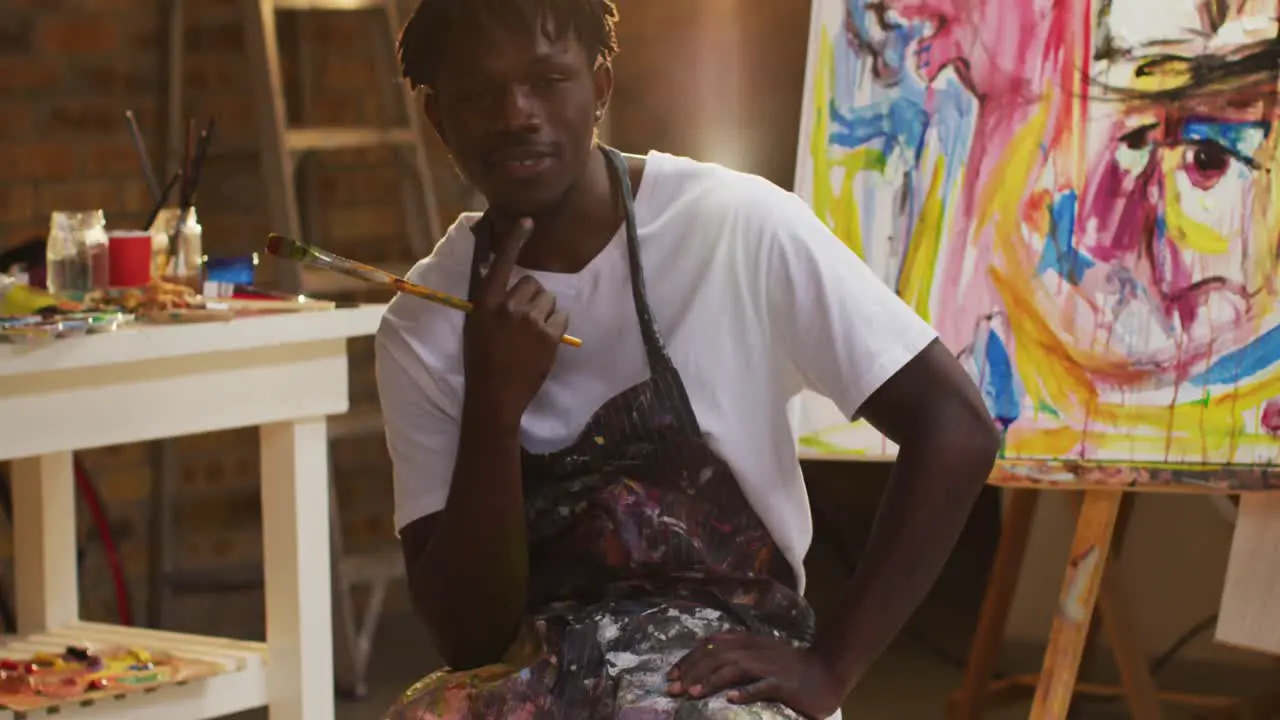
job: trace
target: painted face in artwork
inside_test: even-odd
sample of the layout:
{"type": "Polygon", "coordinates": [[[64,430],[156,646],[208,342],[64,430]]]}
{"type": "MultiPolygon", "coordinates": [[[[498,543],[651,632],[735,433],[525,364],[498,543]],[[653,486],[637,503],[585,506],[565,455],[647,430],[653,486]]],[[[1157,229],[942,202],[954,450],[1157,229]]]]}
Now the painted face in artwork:
{"type": "Polygon", "coordinates": [[[1199,39],[1178,40],[1191,33],[1176,24],[1197,19],[1173,16],[1164,22],[1135,22],[1124,13],[1134,5],[1117,2],[1102,27],[1103,55],[1095,57],[1085,112],[1083,193],[1063,192],[1054,187],[1061,162],[1045,166],[1036,190],[1025,200],[1023,213],[1034,252],[1035,271],[1045,288],[1036,307],[1080,348],[1084,366],[1104,377],[1121,358],[1127,361],[1126,381],[1139,386],[1176,384],[1207,373],[1222,376],[1276,357],[1260,335],[1274,324],[1276,256],[1280,230],[1275,169],[1280,168],[1274,125],[1277,89],[1274,2],[1268,15],[1234,15],[1217,18],[1199,39]],[[1219,40],[1212,56],[1205,53],[1206,37],[1219,40]],[[1225,356],[1233,367],[1220,365],[1225,356]]]}
{"type": "Polygon", "coordinates": [[[1005,428],[1007,456],[1210,462],[1272,462],[1280,451],[1280,173],[1280,9],[1274,0],[834,0],[819,4],[796,188],[826,223],[933,325],[982,389],[993,417],[1005,428]]]}

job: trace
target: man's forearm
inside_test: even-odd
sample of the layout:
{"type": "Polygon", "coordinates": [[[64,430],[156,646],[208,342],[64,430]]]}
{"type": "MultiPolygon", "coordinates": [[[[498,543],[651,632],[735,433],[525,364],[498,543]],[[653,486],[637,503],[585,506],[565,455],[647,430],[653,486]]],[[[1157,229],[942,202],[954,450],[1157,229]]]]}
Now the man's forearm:
{"type": "Polygon", "coordinates": [[[925,436],[901,448],[881,503],[863,559],[849,585],[836,616],[820,631],[814,648],[824,659],[837,680],[851,690],[900,631],[936,581],[957,540],[991,468],[997,450],[993,435],[980,428],[978,432],[942,431],[933,437],[925,436]]]}
{"type": "Polygon", "coordinates": [[[457,670],[498,661],[513,637],[524,614],[529,570],[521,478],[518,423],[497,422],[484,408],[471,404],[464,409],[458,458],[447,502],[428,548],[415,568],[420,581],[415,594],[447,662],[457,670]]]}

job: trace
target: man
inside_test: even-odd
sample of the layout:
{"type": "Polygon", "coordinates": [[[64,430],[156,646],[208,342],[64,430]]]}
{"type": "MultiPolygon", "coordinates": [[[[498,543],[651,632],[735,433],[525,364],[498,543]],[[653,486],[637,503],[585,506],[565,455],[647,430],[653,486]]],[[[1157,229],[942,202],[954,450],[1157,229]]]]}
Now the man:
{"type": "Polygon", "coordinates": [[[404,29],[400,49],[404,75],[425,92],[425,111],[463,174],[487,197],[491,210],[482,218],[465,214],[410,276],[417,282],[473,300],[470,315],[402,296],[391,304],[377,338],[379,384],[395,472],[396,513],[414,601],[449,666],[412,687],[388,714],[395,718],[550,717],[829,718],[916,608],[940,570],[992,465],[998,441],[976,389],[930,329],[829,232],[801,200],[756,177],[670,155],[624,156],[594,141],[611,93],[616,14],[612,0],[424,0],[404,29]],[[862,414],[902,447],[864,562],[851,582],[840,616],[816,632],[803,593],[803,559],[812,535],[811,517],[784,405],[805,386],[834,398],[849,415],[862,414]],[[570,329],[584,344],[571,348],[560,341],[570,329]]]}

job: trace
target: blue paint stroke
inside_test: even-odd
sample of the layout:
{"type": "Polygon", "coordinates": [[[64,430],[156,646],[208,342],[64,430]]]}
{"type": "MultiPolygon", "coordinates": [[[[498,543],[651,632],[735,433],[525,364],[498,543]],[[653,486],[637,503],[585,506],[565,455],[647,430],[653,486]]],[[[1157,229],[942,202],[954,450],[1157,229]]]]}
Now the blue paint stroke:
{"type": "Polygon", "coordinates": [[[1198,387],[1218,385],[1233,385],[1243,381],[1269,368],[1280,359],[1280,326],[1269,330],[1242,347],[1218,358],[1210,367],[1200,374],[1190,378],[1189,383],[1198,387]]]}
{"type": "Polygon", "coordinates": [[[1253,156],[1264,142],[1270,127],[1269,123],[1262,121],[1250,121],[1234,122],[1215,119],[1191,118],[1183,123],[1180,135],[1182,141],[1189,144],[1204,143],[1212,143],[1222,148],[1242,162],[1251,167],[1256,167],[1257,163],[1253,156]]]}
{"type": "MultiPolygon", "coordinates": [[[[826,98],[830,123],[827,147],[846,150],[873,147],[900,164],[902,176],[894,178],[905,228],[893,234],[900,244],[901,257],[907,257],[918,220],[918,206],[928,188],[918,182],[933,175],[927,164],[941,159],[926,160],[931,144],[945,161],[942,202],[946,208],[969,153],[979,102],[953,73],[939,73],[932,84],[927,83],[922,70],[913,66],[921,51],[927,49],[930,23],[923,20],[904,23],[889,15],[883,27],[873,0],[845,0],[846,24],[839,30],[833,29],[836,57],[830,98],[826,98]],[[876,50],[870,51],[854,41],[842,42],[844,28],[876,50]]],[[[883,191],[866,184],[856,201],[873,205],[873,195],[883,191]]],[[[883,227],[887,219],[868,213],[863,215],[866,225],[883,227]]],[[[870,260],[876,248],[863,247],[870,260]]]]}
{"type": "Polygon", "coordinates": [[[889,100],[850,109],[845,113],[833,99],[829,109],[833,128],[829,135],[829,144],[836,147],[854,149],[878,140],[884,141],[886,154],[897,148],[908,151],[913,160],[917,160],[922,150],[929,117],[922,106],[910,98],[899,96],[889,100]]]}
{"type": "Polygon", "coordinates": [[[1074,246],[1074,234],[1077,196],[1073,189],[1058,194],[1054,201],[1050,216],[1050,228],[1037,269],[1037,274],[1041,275],[1052,270],[1073,285],[1079,285],[1085,273],[1094,266],[1095,262],[1074,246]]]}
{"type": "Polygon", "coordinates": [[[1003,342],[993,328],[988,333],[983,354],[985,366],[981,373],[982,382],[981,388],[988,410],[997,422],[1007,430],[1020,416],[1021,404],[1015,381],[1011,359],[1003,342]]]}

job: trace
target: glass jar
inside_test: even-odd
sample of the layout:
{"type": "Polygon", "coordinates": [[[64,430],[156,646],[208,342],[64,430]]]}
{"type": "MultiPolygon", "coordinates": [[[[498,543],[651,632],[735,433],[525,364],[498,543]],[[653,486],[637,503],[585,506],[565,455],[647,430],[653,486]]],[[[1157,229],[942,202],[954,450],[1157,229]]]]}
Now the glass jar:
{"type": "Polygon", "coordinates": [[[177,208],[164,208],[157,216],[150,230],[153,235],[153,256],[155,261],[153,276],[171,283],[184,285],[199,293],[203,288],[203,273],[202,228],[198,221],[196,211],[193,206],[187,213],[181,232],[175,232],[182,212],[177,208]]]}
{"type": "Polygon", "coordinates": [[[56,211],[52,213],[46,250],[47,288],[52,293],[78,295],[108,287],[108,238],[105,228],[105,214],[103,210],[83,211],[56,211]]]}

